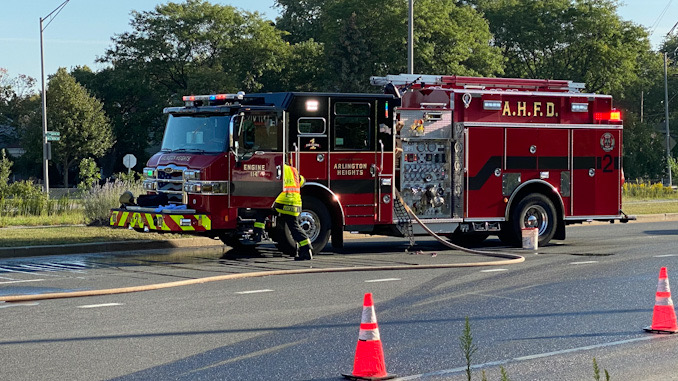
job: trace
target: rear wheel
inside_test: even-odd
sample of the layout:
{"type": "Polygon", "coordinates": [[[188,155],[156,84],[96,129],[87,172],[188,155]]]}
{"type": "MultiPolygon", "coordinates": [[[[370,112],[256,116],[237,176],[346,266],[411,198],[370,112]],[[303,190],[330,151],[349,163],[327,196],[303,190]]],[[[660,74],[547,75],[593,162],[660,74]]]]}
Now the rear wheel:
{"type": "Polygon", "coordinates": [[[549,198],[541,194],[533,193],[525,197],[516,207],[511,213],[511,220],[509,225],[512,229],[514,242],[521,242],[522,238],[522,228],[537,228],[539,233],[538,246],[545,246],[553,237],[556,231],[558,221],[555,207],[549,198]]]}
{"type": "MultiPolygon", "coordinates": [[[[302,211],[299,216],[299,223],[311,242],[314,253],[318,253],[324,249],[330,239],[331,227],[331,218],[326,206],[321,201],[314,197],[304,197],[302,204],[302,211]]],[[[296,243],[292,237],[288,227],[284,225],[278,225],[273,233],[271,237],[276,243],[277,248],[286,255],[293,255],[296,253],[296,243]]]]}

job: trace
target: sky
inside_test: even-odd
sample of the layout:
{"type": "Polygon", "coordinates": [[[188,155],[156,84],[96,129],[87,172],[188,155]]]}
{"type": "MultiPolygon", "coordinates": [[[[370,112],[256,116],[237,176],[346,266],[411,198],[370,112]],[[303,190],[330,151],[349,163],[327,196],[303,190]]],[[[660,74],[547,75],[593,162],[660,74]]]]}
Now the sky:
{"type": "MultiPolygon", "coordinates": [[[[150,11],[158,4],[165,4],[168,0],[70,0],[56,16],[44,22],[44,46],[45,76],[55,73],[59,67],[71,69],[77,66],[87,65],[95,71],[102,69],[104,64],[99,64],[94,61],[104,54],[106,49],[111,46],[111,36],[132,30],[129,25],[131,11],[150,11]]],[[[33,77],[39,82],[41,77],[40,54],[40,19],[45,17],[62,4],[65,0],[26,0],[22,1],[0,0],[1,7],[0,18],[0,68],[6,68],[10,78],[23,74],[33,77]]],[[[657,49],[670,29],[678,22],[678,0],[625,0],[618,12],[622,19],[632,21],[652,31],[651,40],[653,48],[657,49]]],[[[268,19],[274,20],[280,12],[274,6],[274,0],[210,0],[211,3],[229,5],[251,12],[257,11],[268,19]]],[[[678,26],[673,33],[678,33],[678,26]]]]}

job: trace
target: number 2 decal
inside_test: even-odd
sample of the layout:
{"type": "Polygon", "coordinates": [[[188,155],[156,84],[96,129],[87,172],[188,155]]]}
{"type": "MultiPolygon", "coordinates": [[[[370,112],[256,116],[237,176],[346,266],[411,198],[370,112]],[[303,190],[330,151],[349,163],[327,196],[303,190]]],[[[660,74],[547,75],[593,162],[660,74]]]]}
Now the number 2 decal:
{"type": "Polygon", "coordinates": [[[614,160],[610,154],[605,154],[607,155],[604,155],[602,160],[603,162],[603,172],[606,173],[613,172],[613,168],[614,168],[613,164],[614,160]]]}

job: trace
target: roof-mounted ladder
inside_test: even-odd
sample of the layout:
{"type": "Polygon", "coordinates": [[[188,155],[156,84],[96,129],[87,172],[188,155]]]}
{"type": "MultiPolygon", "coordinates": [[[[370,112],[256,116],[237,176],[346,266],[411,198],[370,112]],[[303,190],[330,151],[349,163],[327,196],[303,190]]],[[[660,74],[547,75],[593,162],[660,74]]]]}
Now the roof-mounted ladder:
{"type": "Polygon", "coordinates": [[[374,76],[370,78],[371,85],[384,86],[390,83],[396,86],[400,87],[404,86],[416,88],[420,88],[432,86],[439,86],[445,88],[472,89],[522,89],[528,91],[576,92],[585,88],[585,84],[566,80],[530,79],[506,78],[474,77],[458,76],[411,74],[401,74],[397,75],[388,75],[383,77],[374,76]]]}

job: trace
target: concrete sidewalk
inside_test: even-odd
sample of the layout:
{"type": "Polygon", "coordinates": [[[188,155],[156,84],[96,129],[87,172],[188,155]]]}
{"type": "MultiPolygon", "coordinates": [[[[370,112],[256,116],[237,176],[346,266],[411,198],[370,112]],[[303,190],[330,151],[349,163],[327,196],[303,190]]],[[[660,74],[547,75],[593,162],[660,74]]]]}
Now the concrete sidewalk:
{"type": "MultiPolygon", "coordinates": [[[[75,244],[65,245],[47,245],[0,248],[0,259],[7,258],[39,256],[96,253],[119,252],[132,252],[154,250],[161,250],[168,253],[175,251],[198,250],[208,253],[224,253],[231,249],[218,240],[202,237],[193,237],[180,239],[160,240],[120,241],[75,244]]],[[[636,223],[670,221],[678,221],[678,213],[666,213],[664,214],[638,215],[636,220],[628,223],[636,223]]],[[[363,234],[352,234],[347,232],[343,234],[346,239],[364,238],[370,236],[363,234]]],[[[582,223],[583,225],[592,224],[606,224],[610,222],[601,222],[594,221],[582,223]]]]}

